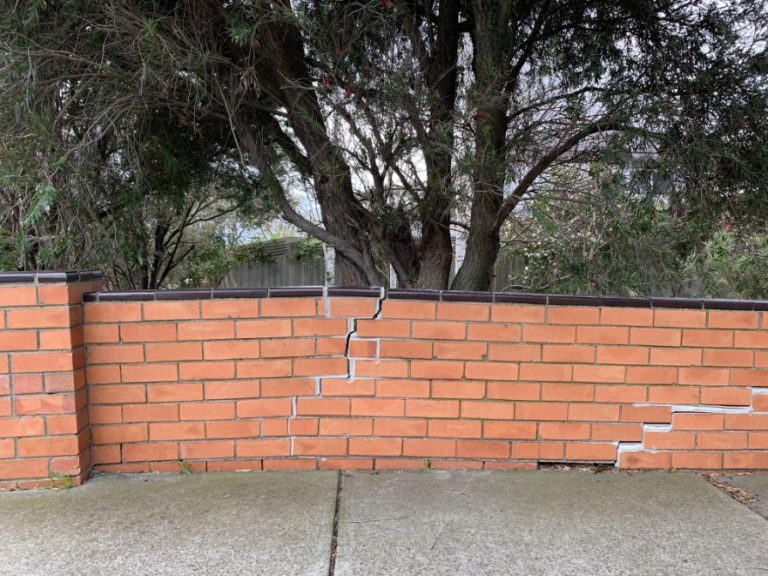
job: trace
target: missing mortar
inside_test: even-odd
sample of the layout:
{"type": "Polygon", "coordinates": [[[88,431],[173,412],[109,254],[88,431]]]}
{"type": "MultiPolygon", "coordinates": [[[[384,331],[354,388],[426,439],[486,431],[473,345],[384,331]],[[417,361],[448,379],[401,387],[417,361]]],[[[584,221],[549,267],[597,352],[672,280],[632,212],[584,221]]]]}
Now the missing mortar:
{"type": "Polygon", "coordinates": [[[616,470],[614,462],[573,462],[541,461],[537,462],[537,469],[542,470],[567,471],[575,471],[588,472],[594,474],[616,470]]]}

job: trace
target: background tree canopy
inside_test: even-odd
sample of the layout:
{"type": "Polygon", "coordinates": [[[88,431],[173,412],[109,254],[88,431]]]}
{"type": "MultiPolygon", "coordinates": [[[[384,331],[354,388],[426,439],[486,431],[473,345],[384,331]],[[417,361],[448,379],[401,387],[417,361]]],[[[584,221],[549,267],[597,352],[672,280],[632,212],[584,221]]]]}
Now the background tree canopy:
{"type": "Polygon", "coordinates": [[[15,248],[12,266],[35,266],[48,250],[79,263],[109,236],[115,243],[115,274],[127,283],[151,287],[166,282],[180,256],[196,249],[188,230],[234,213],[256,224],[276,210],[300,230],[336,248],[342,285],[381,285],[392,266],[402,287],[488,290],[500,249],[523,251],[531,265],[510,283],[515,287],[551,290],[678,293],[687,282],[677,272],[695,276],[702,291],[740,291],[738,279],[723,281],[714,254],[737,254],[751,262],[764,251],[767,96],[766,9],[764,0],[699,1],[695,0],[253,0],[249,1],[5,0],[0,21],[0,130],[0,197],[6,209],[0,240],[15,248]],[[451,230],[466,234],[466,254],[449,287],[454,249],[451,230]],[[295,199],[306,192],[320,208],[317,221],[295,199]]]}

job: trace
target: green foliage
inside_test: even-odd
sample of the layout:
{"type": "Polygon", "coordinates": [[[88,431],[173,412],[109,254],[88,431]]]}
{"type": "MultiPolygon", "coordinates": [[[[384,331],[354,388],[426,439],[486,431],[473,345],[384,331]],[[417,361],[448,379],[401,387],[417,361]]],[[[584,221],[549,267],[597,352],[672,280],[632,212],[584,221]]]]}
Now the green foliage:
{"type": "Polygon", "coordinates": [[[311,238],[304,238],[293,247],[293,259],[298,262],[309,260],[321,259],[323,256],[322,245],[318,240],[311,238]]]}

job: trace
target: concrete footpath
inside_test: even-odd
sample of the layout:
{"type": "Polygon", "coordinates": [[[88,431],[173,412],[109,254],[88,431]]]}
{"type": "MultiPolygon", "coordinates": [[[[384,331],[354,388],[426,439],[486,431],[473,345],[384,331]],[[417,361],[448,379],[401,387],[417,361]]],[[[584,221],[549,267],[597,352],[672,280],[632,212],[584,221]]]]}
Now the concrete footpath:
{"type": "MultiPolygon", "coordinates": [[[[186,476],[100,476],[75,489],[0,494],[0,575],[339,575],[412,575],[443,574],[470,575],[768,575],[768,520],[694,474],[671,473],[505,472],[428,472],[341,475],[334,472],[213,474],[186,476]]],[[[758,503],[768,501],[768,477],[739,476],[737,482],[749,483],[758,503]]]]}

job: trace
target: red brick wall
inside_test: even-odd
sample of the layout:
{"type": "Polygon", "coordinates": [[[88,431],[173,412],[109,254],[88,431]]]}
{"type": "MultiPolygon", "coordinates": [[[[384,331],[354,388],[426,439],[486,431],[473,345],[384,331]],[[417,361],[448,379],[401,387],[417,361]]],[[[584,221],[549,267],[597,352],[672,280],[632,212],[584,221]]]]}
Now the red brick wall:
{"type": "MultiPolygon", "coordinates": [[[[283,469],[533,468],[545,462],[606,462],[630,469],[768,469],[768,311],[718,309],[734,303],[678,301],[610,301],[610,306],[574,299],[567,305],[553,297],[541,304],[462,302],[441,301],[438,294],[397,294],[381,300],[377,291],[336,291],[329,297],[318,290],[280,291],[267,294],[229,292],[96,294],[81,302],[83,293],[99,289],[98,282],[85,276],[55,282],[51,276],[32,274],[16,283],[0,274],[0,489],[79,484],[94,467],[98,471],[264,470],[283,469]]],[[[739,307],[760,308],[764,303],[736,303],[739,307]]]]}
{"type": "Polygon", "coordinates": [[[54,485],[67,486],[79,484],[90,473],[90,456],[81,313],[81,293],[100,288],[99,280],[76,281],[71,283],[44,275],[29,274],[13,282],[7,277],[0,286],[0,489],[45,487],[54,485]]]}
{"type": "Polygon", "coordinates": [[[765,312],[723,310],[471,303],[384,299],[374,297],[306,297],[292,298],[249,298],[85,303],[89,404],[94,467],[101,471],[257,470],[334,468],[399,469],[434,467],[491,468],[534,468],[541,462],[616,462],[621,468],[768,469],[768,330],[765,312]]]}

